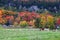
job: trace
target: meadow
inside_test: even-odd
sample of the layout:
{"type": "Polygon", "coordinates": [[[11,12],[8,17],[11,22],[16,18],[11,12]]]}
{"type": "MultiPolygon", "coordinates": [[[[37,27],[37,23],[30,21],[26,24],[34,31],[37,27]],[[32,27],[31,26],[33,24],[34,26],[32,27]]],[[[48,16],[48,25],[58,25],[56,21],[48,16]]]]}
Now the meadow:
{"type": "Polygon", "coordinates": [[[24,29],[1,29],[0,32],[0,40],[60,40],[60,31],[41,31],[38,29],[26,29],[22,28],[24,29]]]}

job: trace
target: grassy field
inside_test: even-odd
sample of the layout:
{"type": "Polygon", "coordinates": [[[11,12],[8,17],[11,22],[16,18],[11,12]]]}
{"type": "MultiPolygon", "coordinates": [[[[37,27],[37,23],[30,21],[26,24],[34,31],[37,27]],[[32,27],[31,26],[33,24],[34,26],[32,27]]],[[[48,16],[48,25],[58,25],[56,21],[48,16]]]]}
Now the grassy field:
{"type": "Polygon", "coordinates": [[[53,32],[55,31],[40,31],[37,29],[1,29],[0,32],[0,40],[60,40],[60,32],[59,31],[53,32]]]}

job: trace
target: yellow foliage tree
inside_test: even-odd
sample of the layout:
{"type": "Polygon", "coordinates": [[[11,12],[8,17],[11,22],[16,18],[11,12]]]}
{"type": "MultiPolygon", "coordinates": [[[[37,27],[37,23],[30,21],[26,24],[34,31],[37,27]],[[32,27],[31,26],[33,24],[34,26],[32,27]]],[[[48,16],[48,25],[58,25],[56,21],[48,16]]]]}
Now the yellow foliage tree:
{"type": "Polygon", "coordinates": [[[45,27],[46,23],[46,16],[45,15],[41,15],[41,19],[40,24],[43,26],[41,27],[45,27]]]}

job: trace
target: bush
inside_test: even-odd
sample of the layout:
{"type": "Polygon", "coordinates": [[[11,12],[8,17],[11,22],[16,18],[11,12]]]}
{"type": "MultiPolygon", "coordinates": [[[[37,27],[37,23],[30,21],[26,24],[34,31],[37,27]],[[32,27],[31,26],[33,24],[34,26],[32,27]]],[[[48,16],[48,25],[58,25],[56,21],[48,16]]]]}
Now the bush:
{"type": "Polygon", "coordinates": [[[40,19],[38,18],[36,18],[35,25],[38,29],[40,26],[40,19]]]}
{"type": "Polygon", "coordinates": [[[29,25],[28,24],[26,21],[21,21],[20,24],[21,27],[25,27],[29,25]]]}

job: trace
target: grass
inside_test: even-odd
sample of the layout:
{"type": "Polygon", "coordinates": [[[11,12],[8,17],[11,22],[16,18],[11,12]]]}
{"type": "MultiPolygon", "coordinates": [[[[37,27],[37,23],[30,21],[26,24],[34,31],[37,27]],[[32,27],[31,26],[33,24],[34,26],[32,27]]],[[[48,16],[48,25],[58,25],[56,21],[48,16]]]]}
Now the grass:
{"type": "Polygon", "coordinates": [[[60,32],[56,31],[57,32],[51,31],[41,31],[34,29],[1,29],[0,32],[0,40],[60,40],[60,32]]]}

